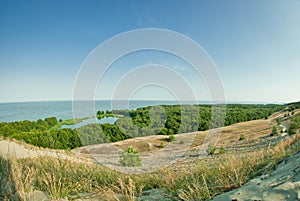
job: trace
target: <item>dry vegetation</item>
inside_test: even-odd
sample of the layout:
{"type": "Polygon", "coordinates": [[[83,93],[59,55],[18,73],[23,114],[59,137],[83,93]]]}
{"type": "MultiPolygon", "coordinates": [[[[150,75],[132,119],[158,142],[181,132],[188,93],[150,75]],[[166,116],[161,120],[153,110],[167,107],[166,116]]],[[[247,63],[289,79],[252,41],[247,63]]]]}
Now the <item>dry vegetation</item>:
{"type": "MultiPolygon", "coordinates": [[[[135,175],[124,174],[93,163],[88,163],[70,158],[65,158],[45,156],[33,158],[18,159],[0,155],[0,200],[31,200],[32,192],[45,192],[44,196],[52,199],[87,200],[149,200],[148,196],[153,193],[161,200],[206,200],[217,194],[239,187],[254,177],[275,168],[278,163],[294,153],[300,150],[300,133],[280,142],[273,146],[261,147],[257,149],[252,149],[247,152],[231,151],[221,155],[209,156],[202,160],[196,158],[188,163],[178,163],[154,173],[135,175]]],[[[223,128],[223,133],[217,146],[225,146],[229,149],[230,147],[239,146],[243,143],[247,145],[254,142],[263,142],[270,133],[271,129],[275,123],[274,118],[267,120],[259,120],[236,124],[223,128]],[[240,141],[240,135],[244,135],[246,140],[240,141]]],[[[142,153],[147,153],[158,149],[161,142],[168,144],[165,136],[150,137],[133,139],[115,143],[117,147],[123,149],[129,145],[133,146],[142,153]]],[[[177,136],[175,142],[177,146],[181,140],[187,142],[191,137],[195,139],[192,150],[196,149],[203,140],[207,132],[200,132],[196,134],[185,134],[177,136]]],[[[84,152],[82,148],[76,151],[84,152]]]]}

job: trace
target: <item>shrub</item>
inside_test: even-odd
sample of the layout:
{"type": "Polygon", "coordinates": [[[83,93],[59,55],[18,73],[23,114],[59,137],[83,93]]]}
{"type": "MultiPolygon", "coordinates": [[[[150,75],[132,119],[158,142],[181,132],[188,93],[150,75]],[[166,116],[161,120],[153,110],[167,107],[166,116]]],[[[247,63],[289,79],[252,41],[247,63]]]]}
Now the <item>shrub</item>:
{"type": "Polygon", "coordinates": [[[206,150],[209,155],[213,155],[214,154],[216,150],[216,146],[211,143],[208,145],[208,146],[207,150],[206,150]]]}
{"type": "Polygon", "coordinates": [[[239,139],[240,141],[245,140],[245,136],[243,135],[241,135],[239,139]]]}
{"type": "Polygon", "coordinates": [[[298,128],[300,128],[300,119],[298,118],[293,118],[292,117],[291,122],[288,128],[288,134],[294,134],[296,133],[298,128]]]}
{"type": "Polygon", "coordinates": [[[134,149],[132,146],[127,147],[124,151],[119,153],[120,160],[119,161],[122,166],[135,167],[140,167],[142,164],[140,153],[135,150],[134,149]]]}
{"type": "Polygon", "coordinates": [[[164,143],[161,142],[159,146],[157,147],[161,148],[164,148],[165,147],[164,143]]]}
{"type": "Polygon", "coordinates": [[[184,144],[185,143],[184,140],[180,140],[179,144],[184,144]]]}
{"type": "Polygon", "coordinates": [[[173,142],[175,139],[175,137],[172,133],[167,140],[169,142],[173,142]]]}
{"type": "Polygon", "coordinates": [[[280,125],[281,123],[281,119],[279,118],[276,119],[277,125],[280,125]]]}
{"type": "Polygon", "coordinates": [[[272,131],[270,135],[271,136],[277,136],[278,135],[278,131],[276,127],[274,126],[273,125],[272,131]]]}
{"type": "Polygon", "coordinates": [[[224,147],[221,147],[218,153],[219,154],[224,154],[226,150],[225,149],[224,147]]]}

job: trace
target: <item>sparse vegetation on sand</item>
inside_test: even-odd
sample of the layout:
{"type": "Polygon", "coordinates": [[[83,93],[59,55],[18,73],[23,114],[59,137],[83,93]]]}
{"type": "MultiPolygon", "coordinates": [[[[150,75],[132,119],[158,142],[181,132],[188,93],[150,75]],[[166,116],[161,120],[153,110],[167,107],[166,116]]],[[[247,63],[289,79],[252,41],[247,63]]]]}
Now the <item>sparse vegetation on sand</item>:
{"type": "Polygon", "coordinates": [[[81,197],[94,197],[101,198],[105,200],[134,200],[139,197],[142,198],[147,190],[156,189],[167,199],[198,200],[209,198],[217,194],[240,186],[255,176],[263,173],[266,169],[265,167],[274,168],[278,162],[284,159],[293,153],[300,150],[300,134],[295,134],[292,139],[288,138],[275,146],[270,148],[242,154],[224,154],[202,160],[192,167],[185,166],[175,169],[171,168],[167,168],[155,173],[138,175],[128,175],[119,173],[102,166],[91,163],[82,163],[69,159],[64,159],[49,157],[45,157],[30,159],[13,159],[2,156],[0,158],[0,169],[1,175],[0,179],[1,187],[0,195],[2,200],[18,200],[19,198],[25,200],[29,193],[37,190],[45,192],[47,196],[54,199],[65,198],[73,199],[81,197]]]}

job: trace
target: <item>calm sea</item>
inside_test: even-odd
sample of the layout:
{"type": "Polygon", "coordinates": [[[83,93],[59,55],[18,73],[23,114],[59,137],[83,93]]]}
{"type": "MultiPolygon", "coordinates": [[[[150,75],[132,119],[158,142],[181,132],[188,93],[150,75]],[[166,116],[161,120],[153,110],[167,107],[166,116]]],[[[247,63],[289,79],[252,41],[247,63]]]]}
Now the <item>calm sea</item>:
{"type": "MultiPolygon", "coordinates": [[[[188,104],[195,104],[195,102],[191,102],[187,101],[183,102],[171,101],[151,101],[134,100],[130,101],[94,101],[79,101],[75,102],[69,101],[30,102],[6,103],[0,103],[0,122],[8,122],[26,120],[36,120],[54,116],[58,119],[70,119],[74,117],[84,117],[91,116],[95,115],[97,111],[101,110],[124,109],[134,109],[147,106],[154,105],[165,105],[188,104]],[[92,103],[93,106],[90,111],[85,108],[92,103]],[[73,105],[78,106],[75,108],[81,108],[74,111],[73,109],[73,105]]],[[[245,102],[233,101],[229,103],[250,104],[266,104],[266,102],[245,102]]],[[[211,101],[200,101],[196,104],[211,104],[211,101]]]]}
{"type": "MultiPolygon", "coordinates": [[[[0,103],[0,122],[8,122],[24,120],[36,120],[54,116],[58,119],[69,119],[73,118],[72,101],[50,101],[48,102],[30,102],[8,103],[0,103]]],[[[176,101],[122,101],[114,101],[113,103],[110,101],[94,101],[95,106],[93,109],[92,114],[96,114],[96,111],[100,110],[123,109],[135,109],[141,107],[152,105],[169,105],[180,104],[176,101]]],[[[79,116],[83,117],[87,114],[91,114],[91,111],[85,111],[85,101],[80,101],[80,103],[82,110],[79,116]]],[[[79,117],[77,113],[75,117],[79,117]]],[[[190,103],[189,101],[185,103],[190,103]]]]}

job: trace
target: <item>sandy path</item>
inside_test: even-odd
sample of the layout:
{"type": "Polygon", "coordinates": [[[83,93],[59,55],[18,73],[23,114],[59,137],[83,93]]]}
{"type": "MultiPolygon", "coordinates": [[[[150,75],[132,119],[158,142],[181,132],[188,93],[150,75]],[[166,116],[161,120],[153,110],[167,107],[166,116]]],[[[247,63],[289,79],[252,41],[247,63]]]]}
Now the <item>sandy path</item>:
{"type": "Polygon", "coordinates": [[[76,154],[72,153],[67,153],[66,151],[62,150],[55,150],[40,148],[34,147],[30,145],[22,144],[17,143],[13,141],[0,139],[0,156],[4,156],[7,157],[20,159],[23,158],[29,158],[44,157],[48,156],[49,157],[53,157],[57,158],[66,159],[79,162],[85,162],[90,161],[89,159],[80,157],[76,154]]]}

